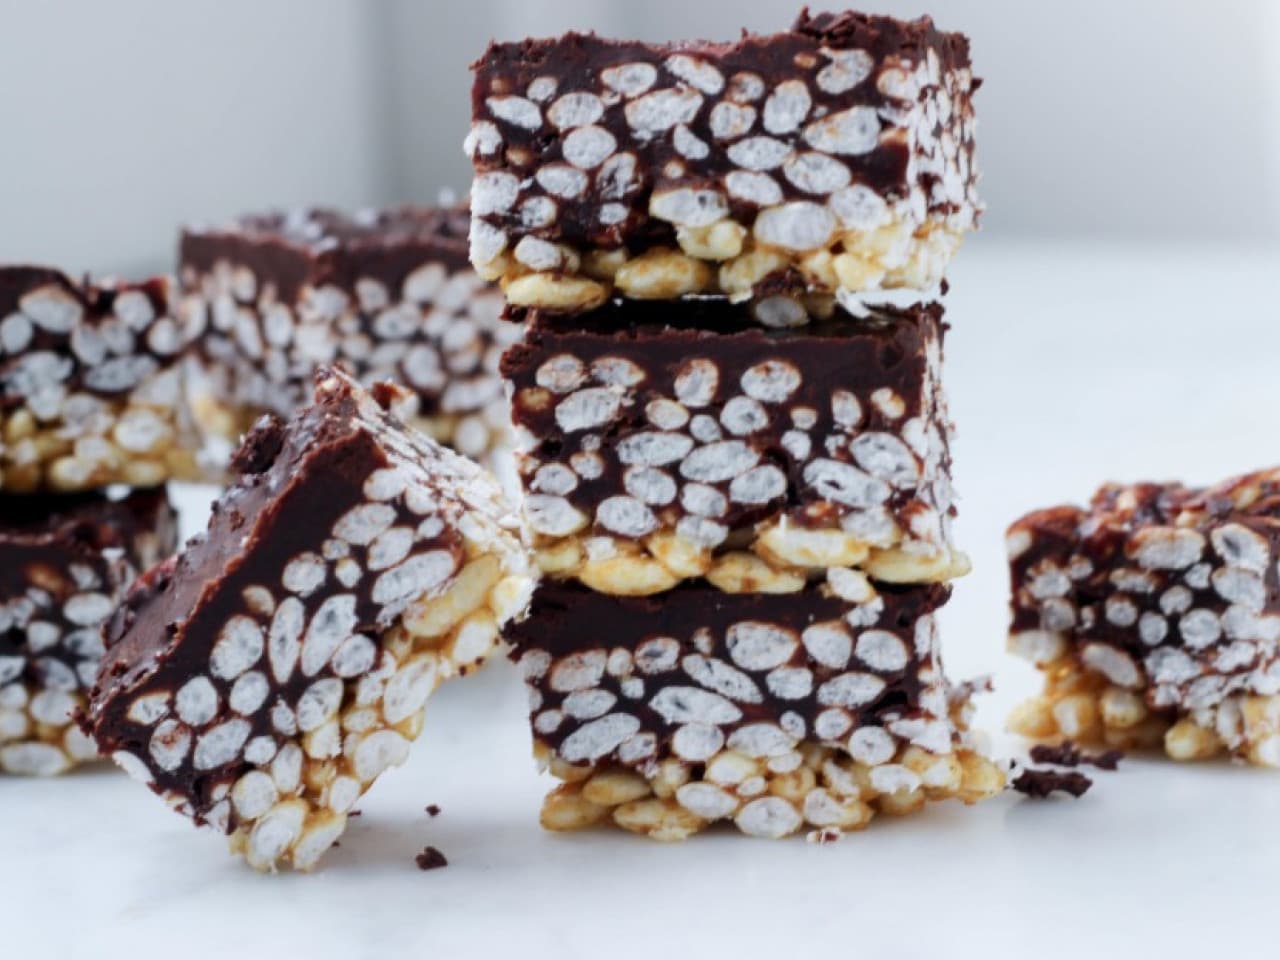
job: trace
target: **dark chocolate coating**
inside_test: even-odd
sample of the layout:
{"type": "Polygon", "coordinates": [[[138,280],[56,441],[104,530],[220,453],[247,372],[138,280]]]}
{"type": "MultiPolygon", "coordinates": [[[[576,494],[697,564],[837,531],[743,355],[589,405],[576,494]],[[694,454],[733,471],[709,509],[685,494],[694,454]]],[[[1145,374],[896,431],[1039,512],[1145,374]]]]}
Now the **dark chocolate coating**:
{"type": "Polygon", "coordinates": [[[179,259],[182,267],[205,273],[221,260],[250,267],[261,285],[273,285],[278,299],[291,304],[303,286],[318,287],[331,284],[350,292],[360,277],[376,278],[397,291],[407,274],[429,260],[442,263],[450,270],[467,269],[467,236],[469,217],[465,208],[426,208],[406,207],[357,216],[322,208],[292,213],[273,213],[245,216],[224,228],[184,228],[180,239],[179,259]]]}
{"type": "MultiPolygon", "coordinates": [[[[531,230],[523,223],[520,209],[482,217],[514,238],[528,234],[585,248],[626,248],[634,252],[676,242],[673,225],[648,215],[648,197],[657,188],[677,183],[696,186],[742,168],[729,159],[722,137],[716,137],[711,120],[713,106],[731,101],[724,84],[740,73],[761,78],[765,94],[829,61],[825,51],[864,51],[871,66],[866,77],[851,88],[830,92],[812,84],[813,119],[858,107],[887,112],[913,106],[879,90],[876,80],[878,69],[904,61],[915,65],[934,55],[943,74],[969,66],[969,42],[962,34],[940,32],[928,17],[910,21],[854,13],[809,15],[806,9],[790,31],[767,35],[745,34],[733,42],[652,43],[614,40],[573,32],[558,37],[492,44],[473,66],[472,120],[497,123],[504,144],[492,154],[474,153],[477,174],[503,169],[523,178],[564,157],[563,145],[568,129],[560,130],[545,120],[535,129],[503,120],[489,109],[490,97],[524,96],[533,80],[546,77],[556,80],[556,96],[575,91],[600,92],[600,71],[636,62],[660,68],[672,54],[695,57],[718,70],[724,82],[705,96],[683,126],[711,149],[699,158],[677,150],[670,135],[643,136],[632,129],[621,110],[609,110],[592,122],[607,131],[622,150],[637,156],[634,186],[610,192],[605,180],[594,180],[578,198],[556,197],[557,214],[552,224],[531,230]],[[627,216],[618,222],[602,223],[600,208],[611,201],[627,206],[627,216]]],[[[890,138],[860,155],[840,157],[849,164],[853,184],[863,184],[885,199],[902,198],[914,184],[907,181],[912,150],[905,138],[890,138]]],[[[934,200],[935,174],[924,172],[918,181],[932,209],[950,213],[954,204],[934,200]]],[[[730,217],[749,224],[757,206],[729,196],[730,217]]],[[[786,178],[776,177],[783,201],[814,198],[786,178]]],[[[805,148],[791,130],[783,138],[805,148]]],[[[753,134],[770,132],[756,125],[753,134]]]]}
{"type": "Polygon", "coordinates": [[[52,354],[59,369],[56,383],[69,392],[81,391],[109,398],[130,392],[136,380],[118,388],[86,375],[106,362],[135,358],[153,371],[174,365],[186,350],[176,330],[162,352],[154,349],[147,334],[156,322],[171,323],[170,286],[165,278],[155,278],[136,283],[77,283],[58,270],[44,266],[0,265],[0,321],[21,313],[20,302],[25,295],[45,287],[55,289],[78,304],[84,313],[73,329],[65,332],[53,331],[33,322],[29,340],[18,352],[6,352],[4,338],[0,337],[0,409],[21,405],[27,394],[56,382],[45,379],[50,371],[42,369],[39,383],[22,371],[24,359],[36,353],[52,354]],[[142,330],[126,330],[111,337],[112,347],[102,349],[103,357],[90,357],[83,347],[77,348],[77,337],[88,331],[91,335],[103,330],[105,323],[119,324],[112,311],[119,295],[137,291],[147,298],[156,318],[142,330]]]}
{"type": "Polygon", "coordinates": [[[89,688],[96,666],[100,626],[74,611],[68,616],[66,603],[74,597],[105,597],[99,603],[108,611],[140,570],[147,568],[176,548],[177,517],[163,489],[135,490],[118,499],[102,492],[67,495],[7,495],[0,498],[0,605],[5,622],[0,632],[0,658],[19,657],[28,661],[21,675],[37,688],[45,687],[51,660],[60,662],[76,675],[81,690],[89,688]],[[59,638],[51,644],[44,638],[35,646],[28,631],[32,622],[55,628],[59,638]],[[32,604],[26,622],[15,615],[19,604],[32,604]]]}
{"type": "Polygon", "coordinates": [[[474,275],[467,260],[468,212],[463,208],[403,208],[351,216],[328,209],[247,216],[223,228],[184,230],[179,251],[186,306],[204,333],[197,346],[217,401],[249,417],[268,412],[287,417],[307,402],[311,375],[319,364],[342,365],[366,386],[385,377],[412,389],[418,416],[474,414],[502,399],[496,367],[499,352],[517,333],[496,322],[501,298],[474,275]],[[423,271],[438,271],[435,290],[411,294],[411,281],[423,271]],[[360,296],[362,284],[382,284],[387,303],[379,305],[360,296]],[[252,290],[240,288],[231,277],[251,276],[252,290]]]}
{"type": "Polygon", "coordinates": [[[1176,483],[1103,486],[1087,508],[1065,505],[1031,513],[1012,524],[1009,536],[1022,538],[1025,546],[1010,562],[1013,634],[1043,629],[1066,636],[1078,649],[1099,643],[1123,652],[1137,668],[1133,685],[1148,688],[1148,702],[1157,707],[1174,707],[1173,690],[1187,707],[1208,706],[1230,693],[1276,682],[1262,679],[1264,672],[1279,676],[1274,643],[1280,635],[1280,584],[1274,559],[1280,555],[1280,472],[1270,470],[1238,478],[1201,490],[1176,483]],[[1143,551],[1149,537],[1188,537],[1185,555],[1181,560],[1156,563],[1143,551]]]}
{"type": "MultiPolygon", "coordinates": [[[[538,463],[570,461],[590,434],[602,434],[603,473],[597,478],[583,478],[565,498],[590,517],[604,499],[624,493],[624,466],[617,445],[629,437],[656,429],[646,418],[647,405],[656,398],[676,398],[675,380],[683,365],[696,358],[710,361],[721,371],[714,398],[689,413],[720,417],[731,398],[742,396],[741,374],[766,361],[788,362],[799,374],[800,384],[784,403],[762,405],[767,421],[746,436],[724,431],[725,439],[745,441],[759,456],[759,463],[776,465],[787,478],[782,495],[763,504],[729,503],[727,514],[716,519],[735,530],[785,512],[796,522],[816,527],[837,520],[842,510],[804,478],[805,467],[815,459],[837,456],[824,448],[820,438],[841,432],[834,418],[832,398],[840,390],[856,396],[863,415],[852,436],[877,431],[897,436],[911,419],[936,417],[945,428],[945,413],[937,411],[928,358],[931,346],[939,350],[945,328],[940,304],[884,311],[858,322],[841,311],[831,320],[792,329],[763,329],[751,319],[749,306],[714,297],[673,302],[615,301],[582,317],[564,318],[532,312],[524,342],[508,350],[501,369],[514,386],[513,420],[535,438],[529,456],[538,463]],[[554,405],[531,407],[522,391],[536,389],[539,366],[562,353],[578,359],[586,366],[603,357],[622,357],[643,370],[645,379],[627,390],[628,399],[615,420],[599,431],[566,431],[559,425],[554,405]],[[794,426],[787,412],[799,406],[815,411],[810,453],[800,458],[782,440],[794,426]],[[872,401],[873,393],[889,389],[903,401],[902,414],[890,420],[872,401]]],[[[905,508],[919,497],[918,489],[893,488],[885,507],[906,527],[905,508]]],[[[655,509],[672,527],[683,508],[677,502],[655,509]]],[[[939,470],[949,473],[950,453],[944,453],[939,470]]]]}
{"type": "MultiPolygon", "coordinates": [[[[719,662],[751,680],[760,696],[753,701],[725,694],[741,712],[741,719],[722,725],[729,728],[760,722],[777,723],[785,712],[799,714],[812,731],[815,717],[826,708],[817,695],[823,684],[844,671],[814,659],[799,640],[805,628],[817,623],[837,623],[857,607],[816,587],[789,594],[726,594],[702,582],[690,581],[662,594],[649,597],[616,597],[599,594],[571,581],[546,581],[539,589],[529,616],[509,630],[515,660],[533,651],[545,651],[555,663],[567,656],[593,650],[625,650],[634,655],[646,641],[671,638],[680,645],[668,669],[646,671],[633,667],[620,677],[607,670],[590,689],[606,690],[617,699],[610,711],[639,717],[639,731],[655,733],[660,744],[656,760],[666,756],[667,743],[678,726],[650,705],[660,690],[671,687],[721,690],[698,682],[685,660],[689,657],[719,662]],[[811,671],[811,689],[805,696],[777,696],[763,671],[741,666],[727,641],[732,627],[743,624],[767,624],[789,633],[796,641],[794,651],[775,666],[811,671]],[[622,687],[627,679],[642,679],[643,695],[629,698],[622,687]]],[[[876,586],[883,606],[864,628],[848,628],[856,650],[856,638],[871,629],[898,636],[908,653],[894,669],[879,669],[852,656],[845,669],[877,676],[885,684],[878,696],[850,710],[853,727],[881,724],[887,713],[898,719],[922,713],[921,693],[939,682],[941,667],[929,649],[919,650],[915,630],[920,619],[938,610],[951,595],[948,585],[876,586]],[[937,671],[924,683],[921,672],[927,668],[937,671]]],[[[554,688],[554,666],[529,684],[540,694],[540,711],[561,706],[564,694],[554,688]]],[[[535,737],[556,750],[581,725],[568,718],[553,733],[535,732],[535,737]]]]}

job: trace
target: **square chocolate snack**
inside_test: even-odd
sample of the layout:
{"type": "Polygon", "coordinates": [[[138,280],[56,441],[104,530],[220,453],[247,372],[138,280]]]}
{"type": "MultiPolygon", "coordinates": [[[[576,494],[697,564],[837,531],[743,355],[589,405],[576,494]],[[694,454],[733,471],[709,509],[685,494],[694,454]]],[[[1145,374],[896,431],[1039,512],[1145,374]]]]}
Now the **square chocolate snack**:
{"type": "Polygon", "coordinates": [[[408,389],[396,412],[401,419],[467,455],[481,457],[504,442],[509,421],[497,367],[502,348],[519,337],[519,326],[500,322],[501,295],[478,278],[466,260],[467,212],[460,208],[405,208],[350,216],[330,210],[248,216],[221,228],[188,228],[182,235],[180,257],[185,312],[201,333],[192,393],[202,424],[214,434],[234,439],[264,412],[287,417],[308,401],[311,376],[320,365],[341,364],[365,385],[388,379],[408,389]]]}
{"type": "Polygon", "coordinates": [[[0,265],[0,494],[97,489],[112,484],[155,487],[169,479],[195,479],[197,441],[182,393],[181,368],[192,335],[173,318],[170,284],[162,278],[137,283],[74,281],[54,268],[0,265]]]}
{"type": "Polygon", "coordinates": [[[937,30],[928,18],[911,21],[853,13],[809,15],[806,10],[790,30],[772,35],[744,35],[734,42],[643,43],[572,33],[556,38],[492,44],[474,66],[473,123],[465,144],[473,163],[471,259],[482,276],[501,281],[511,303],[573,312],[597,306],[611,293],[653,300],[714,291],[744,297],[768,279],[787,274],[808,290],[831,293],[934,286],[981,211],[975,192],[973,91],[968,39],[937,30]]]}
{"type": "Polygon", "coordinates": [[[439,682],[476,667],[498,645],[500,628],[523,608],[532,585],[513,512],[484,469],[408,428],[389,414],[396,388],[384,383],[368,394],[344,373],[323,369],[316,373],[315,401],[286,424],[266,417],[252,430],[232,461],[240,476],[215,505],[208,530],[187,543],[178,556],[140,581],[107,627],[108,644],[86,718],[103,751],[186,816],[224,832],[255,869],[311,868],[342,832],[355,802],[385,770],[404,761],[423,724],[424,703],[439,682]]]}
{"type": "Polygon", "coordinates": [[[174,551],[178,519],[162,488],[116,496],[101,492],[0,496],[0,772],[52,775],[97,757],[95,745],[74,725],[72,714],[85,706],[103,651],[102,627],[138,574],[174,551]]]}
{"type": "Polygon", "coordinates": [[[1044,694],[1019,708],[1010,722],[1014,731],[1042,740],[1068,739],[1120,747],[1161,746],[1175,759],[1197,759],[1228,752],[1257,765],[1280,767],[1280,588],[1276,565],[1280,555],[1280,470],[1272,469],[1236,478],[1202,490],[1175,483],[1102,486],[1087,508],[1063,506],[1035,512],[1013,523],[1008,534],[1013,600],[1010,650],[1036,664],[1046,675],[1044,694]]]}
{"type": "Polygon", "coordinates": [[[505,355],[502,369],[511,382],[525,513],[543,570],[613,594],[644,594],[668,589],[683,579],[703,577],[727,591],[799,591],[809,576],[832,566],[861,567],[882,582],[944,581],[968,570],[967,559],[952,544],[953,495],[950,478],[949,423],[940,377],[944,325],[938,304],[880,310],[856,321],[841,310],[828,321],[791,329],[764,329],[754,322],[748,306],[717,297],[663,303],[616,300],[591,313],[569,318],[532,312],[525,339],[505,355]]]}
{"type": "Polygon", "coordinates": [[[778,838],[807,826],[819,830],[860,829],[878,812],[907,813],[938,799],[978,800],[1001,789],[1004,777],[967,737],[967,694],[953,696],[942,671],[934,614],[950,594],[946,585],[878,587],[857,572],[836,569],[825,582],[791,595],[729,594],[692,581],[655,597],[620,598],[603,595],[567,581],[543,583],[529,616],[510,633],[530,694],[535,756],[564,782],[545,801],[542,824],[551,829],[577,829],[610,819],[623,828],[664,840],[680,839],[720,819],[732,819],[745,834],[778,838]]]}

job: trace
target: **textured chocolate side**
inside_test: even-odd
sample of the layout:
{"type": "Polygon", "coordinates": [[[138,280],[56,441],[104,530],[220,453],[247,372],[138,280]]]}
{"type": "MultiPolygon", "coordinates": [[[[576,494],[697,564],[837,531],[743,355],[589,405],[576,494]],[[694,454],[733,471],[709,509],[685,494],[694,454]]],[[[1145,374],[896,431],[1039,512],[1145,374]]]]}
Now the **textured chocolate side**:
{"type": "Polygon", "coordinates": [[[501,442],[507,415],[496,368],[501,351],[520,331],[500,322],[501,298],[474,274],[466,262],[466,210],[407,208],[353,217],[327,210],[246,217],[225,228],[184,231],[180,252],[185,316],[202,334],[199,345],[200,364],[193,382],[202,422],[216,432],[235,437],[243,427],[243,418],[269,411],[286,418],[306,402],[309,379],[319,365],[339,362],[366,386],[387,378],[409,388],[396,413],[469,455],[478,456],[501,442]]]}
{"type": "Polygon", "coordinates": [[[611,759],[632,766],[675,756],[690,762],[705,760],[726,744],[777,740],[783,753],[800,740],[844,743],[855,729],[860,740],[884,741],[892,757],[894,735],[945,754],[953,738],[932,615],[950,595],[946,586],[883,588],[852,602],[824,586],[789,595],[725,594],[705,584],[688,583],[654,598],[613,598],[567,582],[551,582],[539,589],[530,616],[512,629],[511,640],[531,690],[533,735],[567,763],[594,763],[611,759]]]}
{"type": "MultiPolygon", "coordinates": [[[[670,303],[621,302],[572,320],[533,316],[524,342],[508,351],[502,369],[513,385],[513,417],[521,436],[521,470],[527,491],[526,514],[542,541],[592,532],[638,541],[659,531],[672,531],[701,550],[743,545],[741,533],[767,521],[805,530],[824,529],[856,539],[861,547],[890,548],[909,541],[920,558],[949,550],[953,496],[950,484],[949,426],[939,378],[943,327],[939,305],[882,313],[856,323],[849,316],[796,329],[764,330],[752,323],[747,306],[708,299],[670,303]]],[[[779,547],[781,561],[807,566],[779,547]]]]}
{"type": "Polygon", "coordinates": [[[7,494],[48,490],[67,492],[99,489],[115,483],[147,488],[174,479],[195,479],[196,443],[182,391],[181,372],[194,332],[180,325],[171,313],[170,286],[164,278],[135,283],[76,283],[57,271],[43,267],[0,266],[0,489],[7,494]]]}
{"type": "Polygon", "coordinates": [[[9,408],[26,402],[39,409],[44,419],[54,419],[69,396],[81,392],[110,399],[127,394],[162,369],[173,366],[189,340],[171,317],[169,285],[161,278],[134,284],[77,284],[58,271],[45,267],[0,266],[0,407],[9,408]]]}
{"type": "Polygon", "coordinates": [[[71,728],[71,715],[94,682],[103,646],[101,629],[139,570],[145,569],[176,548],[177,517],[163,490],[140,490],[117,499],[101,493],[59,496],[0,496],[0,769],[26,773],[56,773],[71,763],[92,758],[97,752],[71,728]]]}
{"type": "MultiPolygon", "coordinates": [[[[650,44],[578,34],[492,45],[474,66],[473,124],[465,146],[473,161],[471,259],[484,276],[501,277],[521,302],[577,308],[593,299],[585,285],[521,283],[522,274],[582,274],[594,281],[612,279],[612,271],[591,255],[603,251],[625,251],[622,261],[652,251],[680,250],[696,261],[727,264],[716,286],[704,266],[682,264],[683,281],[663,278],[693,290],[743,292],[777,269],[799,265],[815,289],[921,286],[934,281],[981,209],[974,190],[972,90],[967,41],[961,35],[938,32],[927,18],[912,22],[849,14],[801,18],[791,31],[721,43],[650,44]],[[842,247],[853,257],[834,265],[802,261],[805,255],[828,250],[838,260],[842,247]]],[[[654,263],[646,263],[647,281],[618,273],[618,289],[650,297],[654,263]]]]}
{"type": "Polygon", "coordinates": [[[287,303],[297,300],[305,287],[333,286],[355,295],[360,279],[375,279],[390,289],[398,290],[414,270],[431,261],[451,272],[467,268],[468,213],[464,208],[405,208],[363,212],[353,216],[329,208],[245,216],[223,228],[187,227],[180,238],[179,259],[182,266],[203,274],[220,262],[246,265],[263,285],[270,285],[278,299],[287,303]]]}
{"type": "Polygon", "coordinates": [[[1147,690],[1152,707],[1206,708],[1237,692],[1272,694],[1280,692],[1280,585],[1274,561],[1280,552],[1280,475],[1270,471],[1205,490],[1192,490],[1177,484],[1103,487],[1087,510],[1063,507],[1031,514],[1010,529],[1014,644],[1038,659],[1073,648],[1082,661],[1122,688],[1147,690]]]}
{"type": "MultiPolygon", "coordinates": [[[[1275,560],[1280,554],[1280,471],[1269,469],[1205,489],[1192,489],[1176,483],[1102,487],[1087,509],[1065,506],[1035,512],[1012,524],[1008,534],[1012,591],[1011,649],[1055,675],[1080,672],[1095,679],[1074,684],[1080,694],[1100,686],[1100,707],[1095,711],[1082,704],[1057,710],[1063,717],[1035,724],[1024,716],[1021,729],[1061,727],[1061,734],[1079,739],[1107,729],[1110,743],[1141,745],[1160,736],[1177,718],[1187,717],[1196,730],[1179,726],[1165,744],[1174,755],[1208,755],[1224,746],[1259,763],[1280,765],[1280,585],[1275,560]]],[[[1071,692],[1069,683],[1052,683],[1044,696],[1054,702],[1071,692]]]]}
{"type": "Polygon", "coordinates": [[[1000,792],[1006,779],[968,734],[971,686],[950,687],[943,671],[934,615],[951,593],[945,585],[890,586],[873,582],[857,571],[833,568],[822,582],[789,594],[725,593],[711,583],[689,581],[658,596],[614,598],[569,581],[552,580],[537,593],[530,616],[509,633],[528,690],[535,758],[562,782],[545,799],[540,821],[548,830],[576,830],[611,821],[623,829],[665,841],[681,840],[717,821],[730,820],[748,835],[777,839],[811,826],[810,840],[826,843],[866,826],[879,811],[901,815],[921,810],[928,801],[957,798],[969,804],[1000,792]]]}

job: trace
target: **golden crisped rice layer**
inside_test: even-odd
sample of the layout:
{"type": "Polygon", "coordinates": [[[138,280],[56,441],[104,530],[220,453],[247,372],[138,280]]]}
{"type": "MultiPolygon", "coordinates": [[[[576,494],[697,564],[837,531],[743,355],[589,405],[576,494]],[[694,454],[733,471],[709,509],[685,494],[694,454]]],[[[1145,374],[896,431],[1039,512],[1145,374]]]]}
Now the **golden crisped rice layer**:
{"type": "Polygon", "coordinates": [[[1280,768],[1280,696],[1232,695],[1212,707],[1185,713],[1149,708],[1141,693],[1111,684],[1106,678],[1068,657],[1044,667],[1045,683],[1042,693],[1018,706],[1008,718],[1009,731],[1043,743],[1069,740],[1086,745],[1103,745],[1124,750],[1161,748],[1174,760],[1200,760],[1228,754],[1259,766],[1280,768]]]}
{"type": "Polygon", "coordinates": [[[132,399],[110,400],[95,399],[96,409],[81,422],[42,421],[23,405],[0,413],[0,493],[28,493],[40,490],[71,492],[95,489],[114,484],[142,487],[157,486],[169,480],[194,480],[199,477],[190,425],[179,408],[148,404],[132,399]]]}
{"type": "Polygon", "coordinates": [[[726,749],[702,764],[690,764],[674,758],[660,762],[645,773],[619,766],[578,767],[551,759],[550,771],[564,781],[545,798],[540,821],[547,830],[570,831],[607,823],[662,841],[682,840],[720,820],[731,820],[744,834],[777,839],[807,828],[811,840],[833,840],[843,832],[865,828],[877,813],[903,815],[920,811],[928,802],[956,798],[969,805],[1002,791],[1006,777],[997,765],[977,751],[965,747],[941,756],[911,745],[902,747],[887,763],[870,767],[829,746],[805,742],[789,755],[759,759],[726,749]]]}

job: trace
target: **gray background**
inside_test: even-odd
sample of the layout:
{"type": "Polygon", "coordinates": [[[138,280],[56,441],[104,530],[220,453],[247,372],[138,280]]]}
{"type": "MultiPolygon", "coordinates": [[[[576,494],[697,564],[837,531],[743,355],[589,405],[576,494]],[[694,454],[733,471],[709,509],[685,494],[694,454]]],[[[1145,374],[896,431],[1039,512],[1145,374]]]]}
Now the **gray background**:
{"type": "MultiPolygon", "coordinates": [[[[324,202],[348,207],[433,198],[442,187],[466,188],[467,169],[459,147],[468,117],[469,64],[491,36],[509,38],[586,27],[629,36],[729,39],[742,27],[765,31],[789,24],[799,0],[312,0],[0,0],[0,260],[50,260],[73,269],[129,271],[168,265],[177,224],[269,206],[324,202]]],[[[1280,60],[1280,4],[1271,0],[1074,0],[930,0],[938,23],[972,34],[978,72],[988,80],[978,99],[988,245],[1037,239],[1212,244],[1280,242],[1280,60]]],[[[926,1],[876,0],[877,10],[915,15],[926,1]]]]}

